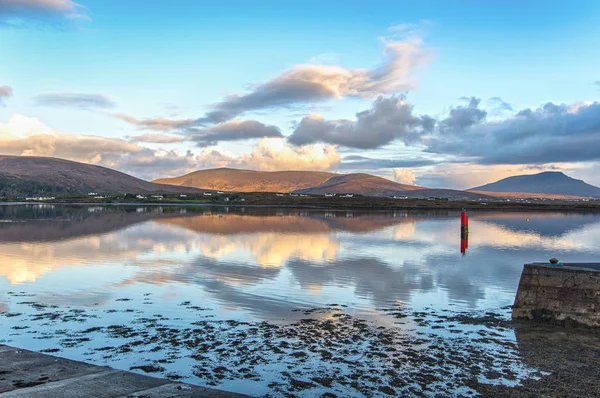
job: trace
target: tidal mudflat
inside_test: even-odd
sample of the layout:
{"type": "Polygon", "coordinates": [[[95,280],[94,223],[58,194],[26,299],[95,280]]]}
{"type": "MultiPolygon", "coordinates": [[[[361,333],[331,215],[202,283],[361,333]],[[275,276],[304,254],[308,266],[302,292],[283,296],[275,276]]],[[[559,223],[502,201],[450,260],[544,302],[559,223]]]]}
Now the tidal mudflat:
{"type": "Polygon", "coordinates": [[[0,291],[0,343],[158,376],[259,396],[530,396],[562,396],[576,390],[579,396],[596,396],[600,345],[594,333],[512,323],[508,316],[523,263],[559,255],[571,261],[594,261],[599,255],[600,216],[575,213],[472,213],[469,250],[460,254],[459,219],[454,212],[416,213],[370,213],[293,210],[186,209],[12,206],[0,210],[0,291]]]}

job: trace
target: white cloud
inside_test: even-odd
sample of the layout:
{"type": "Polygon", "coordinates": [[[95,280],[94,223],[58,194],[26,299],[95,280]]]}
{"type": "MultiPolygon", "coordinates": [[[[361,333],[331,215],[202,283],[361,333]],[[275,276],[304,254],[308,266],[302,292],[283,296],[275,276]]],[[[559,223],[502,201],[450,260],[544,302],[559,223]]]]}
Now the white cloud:
{"type": "Polygon", "coordinates": [[[67,134],[54,130],[38,120],[21,115],[14,115],[5,123],[0,123],[0,153],[10,155],[45,156],[50,156],[96,164],[100,164],[107,157],[137,152],[143,149],[135,144],[120,139],[89,135],[67,134]]]}
{"type": "Polygon", "coordinates": [[[394,180],[399,183],[409,185],[415,185],[416,177],[412,171],[408,169],[402,168],[394,168],[393,171],[394,180]]]}

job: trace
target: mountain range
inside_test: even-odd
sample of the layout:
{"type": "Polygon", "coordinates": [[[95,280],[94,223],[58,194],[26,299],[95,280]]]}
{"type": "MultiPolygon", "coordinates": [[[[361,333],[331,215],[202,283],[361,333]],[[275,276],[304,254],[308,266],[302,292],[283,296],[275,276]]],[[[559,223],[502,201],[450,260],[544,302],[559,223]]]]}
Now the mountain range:
{"type": "Polygon", "coordinates": [[[121,172],[104,167],[55,158],[26,156],[8,156],[0,155],[0,196],[44,194],[78,194],[94,192],[101,193],[138,193],[142,194],[157,193],[195,193],[200,191],[194,188],[159,184],[142,180],[121,172]]]}
{"type": "Polygon", "coordinates": [[[195,187],[205,189],[241,192],[262,192],[299,193],[321,195],[328,193],[340,194],[345,193],[352,193],[370,196],[388,196],[409,191],[422,190],[427,188],[401,184],[384,178],[362,173],[348,174],[341,174],[313,171],[278,171],[270,172],[221,168],[196,171],[180,177],[158,179],[153,181],[156,183],[195,187]]]}
{"type": "Polygon", "coordinates": [[[496,197],[514,198],[519,197],[542,197],[565,198],[568,194],[572,197],[600,197],[600,188],[572,178],[558,172],[545,172],[533,175],[515,176],[465,191],[445,189],[431,189],[419,186],[401,184],[381,177],[362,173],[342,174],[313,171],[286,171],[268,172],[225,168],[196,171],[180,177],[159,179],[149,182],[109,168],[54,158],[25,156],[0,156],[0,197],[32,195],[83,194],[94,192],[101,194],[148,194],[152,193],[179,194],[185,193],[198,194],[207,191],[248,192],[266,192],[316,195],[335,194],[352,194],[377,197],[398,196],[414,198],[489,199],[496,197]]]}
{"type": "Polygon", "coordinates": [[[549,171],[531,175],[513,176],[488,184],[470,189],[471,191],[490,192],[500,193],[501,192],[522,192],[543,194],[566,195],[585,197],[600,197],[600,188],[570,177],[561,172],[553,172],[549,171]]]}

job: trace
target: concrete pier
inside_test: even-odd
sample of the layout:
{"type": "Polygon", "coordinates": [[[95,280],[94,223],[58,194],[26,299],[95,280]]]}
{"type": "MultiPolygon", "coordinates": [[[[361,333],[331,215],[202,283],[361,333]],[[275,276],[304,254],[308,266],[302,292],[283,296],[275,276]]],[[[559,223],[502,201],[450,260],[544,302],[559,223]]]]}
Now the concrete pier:
{"type": "Polygon", "coordinates": [[[151,377],[94,365],[7,346],[0,344],[0,398],[14,397],[25,398],[67,398],[96,397],[100,398],[125,397],[151,398],[166,397],[204,397],[227,398],[248,397],[243,395],[151,377]]]}
{"type": "Polygon", "coordinates": [[[600,327],[600,263],[566,263],[562,266],[549,266],[543,263],[524,264],[524,266],[512,312],[512,319],[529,319],[558,324],[584,325],[590,327],[600,327]]]}

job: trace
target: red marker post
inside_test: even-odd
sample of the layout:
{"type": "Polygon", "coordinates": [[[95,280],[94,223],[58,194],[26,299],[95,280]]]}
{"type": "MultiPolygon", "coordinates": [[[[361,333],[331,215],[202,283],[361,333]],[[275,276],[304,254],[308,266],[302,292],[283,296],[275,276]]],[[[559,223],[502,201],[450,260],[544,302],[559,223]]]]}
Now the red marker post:
{"type": "Polygon", "coordinates": [[[460,237],[461,239],[460,244],[460,248],[461,252],[464,256],[468,247],[468,216],[466,210],[461,211],[461,230],[460,237]]]}

